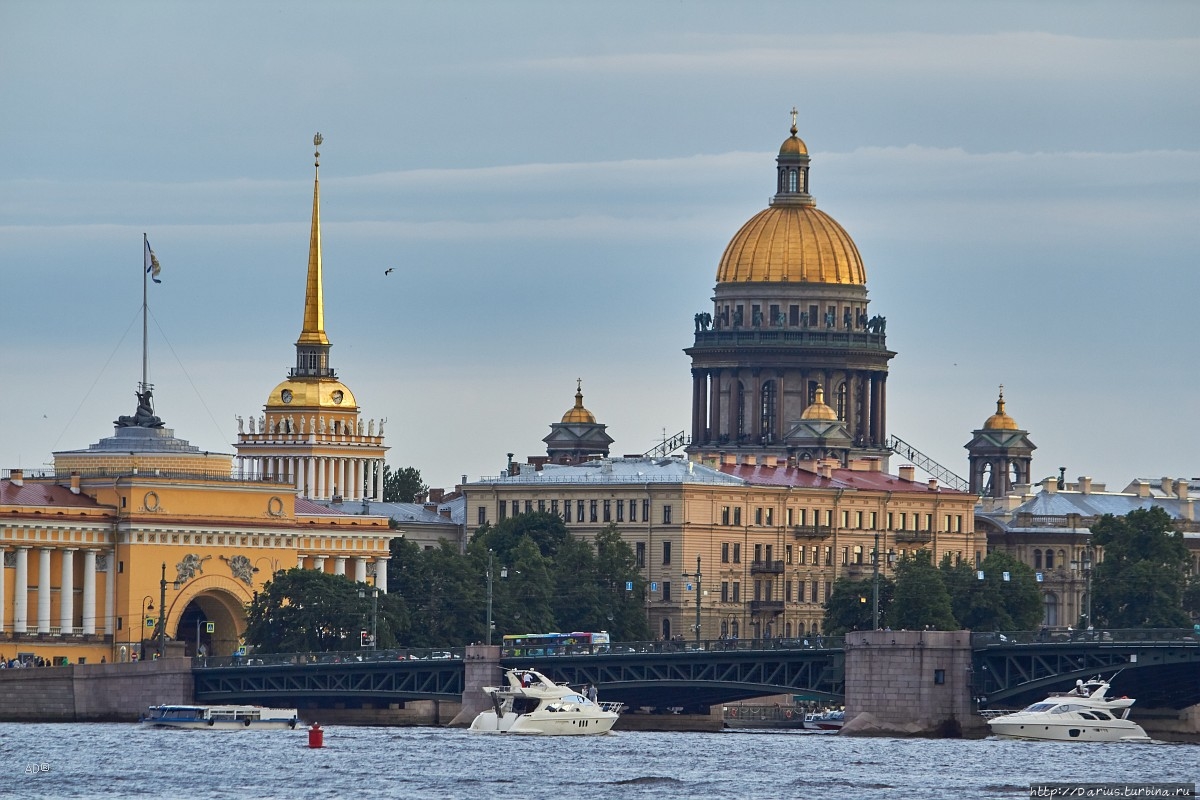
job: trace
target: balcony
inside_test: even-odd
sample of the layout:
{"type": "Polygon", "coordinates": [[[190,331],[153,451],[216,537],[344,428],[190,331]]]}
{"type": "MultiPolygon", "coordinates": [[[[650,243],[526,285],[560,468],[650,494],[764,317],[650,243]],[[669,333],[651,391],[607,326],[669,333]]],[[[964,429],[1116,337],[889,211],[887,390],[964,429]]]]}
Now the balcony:
{"type": "Polygon", "coordinates": [[[761,561],[757,560],[752,562],[750,570],[751,574],[784,574],[784,563],[782,560],[768,561],[761,561]]]}
{"type": "Polygon", "coordinates": [[[894,540],[898,543],[927,543],[931,541],[933,534],[929,531],[896,531],[894,534],[894,540]]]}
{"type": "Polygon", "coordinates": [[[750,602],[750,611],[752,616],[767,615],[776,615],[784,612],[784,601],[780,600],[755,600],[750,602]]]}
{"type": "Polygon", "coordinates": [[[835,529],[831,526],[815,525],[795,526],[793,530],[794,537],[798,539],[822,540],[833,536],[835,529]]]}

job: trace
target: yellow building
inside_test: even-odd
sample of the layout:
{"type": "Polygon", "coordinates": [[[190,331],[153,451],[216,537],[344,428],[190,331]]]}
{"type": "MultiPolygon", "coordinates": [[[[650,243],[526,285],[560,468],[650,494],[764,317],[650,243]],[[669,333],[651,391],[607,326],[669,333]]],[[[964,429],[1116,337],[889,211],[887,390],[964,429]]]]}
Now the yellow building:
{"type": "Polygon", "coordinates": [[[239,457],[248,470],[234,470],[234,455],[205,452],[176,436],[153,411],[151,386],[142,377],[136,414],[117,419],[114,435],[81,450],[55,452],[53,470],[37,477],[14,469],[0,483],[0,658],[78,663],[131,660],[157,650],[154,632],[165,632],[171,654],[232,655],[241,645],[246,605],[276,571],[299,567],[340,574],[387,589],[386,565],[392,533],[386,516],[341,513],[296,495],[298,490],[317,498],[344,493],[361,497],[360,486],[382,487],[382,427],[363,433],[355,398],[328,367],[328,341],[323,330],[318,183],[314,183],[312,227],[303,330],[297,345],[297,368],[271,394],[264,409],[267,422],[239,435],[239,457]],[[295,416],[314,420],[294,424],[295,416]]]}

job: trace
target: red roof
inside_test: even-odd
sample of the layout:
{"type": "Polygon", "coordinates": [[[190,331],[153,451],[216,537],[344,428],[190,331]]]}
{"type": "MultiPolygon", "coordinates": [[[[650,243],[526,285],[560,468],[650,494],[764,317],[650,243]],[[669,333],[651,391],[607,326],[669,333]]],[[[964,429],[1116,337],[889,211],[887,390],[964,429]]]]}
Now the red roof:
{"type": "Polygon", "coordinates": [[[71,492],[69,488],[52,483],[42,482],[32,482],[27,479],[20,486],[7,479],[2,479],[0,483],[0,505],[58,507],[105,509],[91,497],[83,493],[77,494],[71,492]]]}
{"type": "Polygon", "coordinates": [[[812,471],[795,467],[772,467],[763,465],[725,464],[720,467],[721,472],[744,480],[751,485],[770,486],[782,486],[819,489],[847,489],[871,491],[914,492],[939,491],[943,493],[963,494],[944,486],[931,491],[927,482],[909,481],[887,473],[844,469],[832,469],[830,478],[825,478],[812,471]]]}
{"type": "Polygon", "coordinates": [[[345,515],[345,512],[327,507],[302,497],[296,497],[294,509],[296,515],[345,515]]]}

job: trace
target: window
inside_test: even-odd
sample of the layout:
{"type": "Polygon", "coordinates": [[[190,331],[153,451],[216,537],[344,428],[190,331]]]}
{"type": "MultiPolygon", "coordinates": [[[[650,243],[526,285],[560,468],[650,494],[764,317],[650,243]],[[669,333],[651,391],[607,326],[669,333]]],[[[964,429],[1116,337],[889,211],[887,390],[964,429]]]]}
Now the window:
{"type": "Polygon", "coordinates": [[[625,515],[625,500],[616,500],[616,520],[623,523],[625,515]]]}
{"type": "Polygon", "coordinates": [[[729,543],[724,541],[721,545],[721,563],[729,563],[730,556],[729,549],[729,543]]]}
{"type": "Polygon", "coordinates": [[[755,512],[755,519],[754,524],[757,526],[763,526],[763,507],[756,507],[755,512]]]}
{"type": "Polygon", "coordinates": [[[532,500],[524,500],[524,507],[525,513],[532,513],[533,509],[532,500]]]}
{"type": "Polygon", "coordinates": [[[887,512],[887,530],[894,530],[894,512],[887,512]]]}
{"type": "Polygon", "coordinates": [[[870,512],[869,517],[870,530],[877,530],[878,512],[870,512]]]}
{"type": "Polygon", "coordinates": [[[603,501],[603,521],[607,523],[612,521],[611,514],[611,501],[607,499],[603,501]]]}
{"type": "Polygon", "coordinates": [[[736,541],[733,545],[733,563],[741,563],[741,544],[736,541]]]}
{"type": "Polygon", "coordinates": [[[721,524],[728,526],[730,523],[730,506],[723,506],[721,510],[721,524]]]}
{"type": "Polygon", "coordinates": [[[1045,553],[1045,568],[1049,570],[1054,568],[1054,550],[1047,549],[1045,553]]]}
{"type": "Polygon", "coordinates": [[[833,550],[832,546],[824,546],[824,566],[833,566],[833,550]]]}
{"type": "Polygon", "coordinates": [[[828,581],[823,581],[824,589],[824,600],[827,604],[831,598],[832,582],[828,581]]]}
{"type": "Polygon", "coordinates": [[[799,509],[799,520],[797,524],[801,526],[807,525],[807,509],[799,509]]]}
{"type": "Polygon", "coordinates": [[[762,581],[756,579],[753,583],[754,587],[754,591],[753,598],[756,601],[760,601],[763,599],[762,592],[762,581]]]}
{"type": "Polygon", "coordinates": [[[629,506],[630,522],[637,522],[637,500],[629,500],[629,506]]]}
{"type": "Polygon", "coordinates": [[[644,522],[650,522],[650,500],[645,498],[642,502],[642,518],[644,522]]]}
{"type": "Polygon", "coordinates": [[[864,517],[864,512],[858,510],[855,514],[855,527],[859,529],[863,529],[864,517]]]}
{"type": "Polygon", "coordinates": [[[796,597],[797,601],[802,603],[806,601],[805,588],[805,580],[797,580],[797,593],[796,597]]]}
{"type": "Polygon", "coordinates": [[[793,546],[789,544],[790,545],[785,545],[785,563],[789,565],[793,564],[793,546]]]}
{"type": "Polygon", "coordinates": [[[729,602],[729,581],[721,581],[721,587],[720,592],[721,602],[729,602]]]}
{"type": "Polygon", "coordinates": [[[594,523],[598,522],[598,500],[590,500],[589,505],[590,517],[589,515],[590,522],[594,523]]]}
{"type": "Polygon", "coordinates": [[[734,515],[733,523],[736,527],[741,525],[741,507],[736,507],[733,509],[734,515]]]}
{"type": "Polygon", "coordinates": [[[585,516],[584,509],[585,505],[583,500],[578,500],[576,504],[576,520],[581,523],[584,522],[585,516]]]}
{"type": "Polygon", "coordinates": [[[671,581],[663,581],[661,585],[662,587],[662,601],[669,601],[672,599],[671,592],[671,581]]]}
{"type": "Polygon", "coordinates": [[[806,565],[806,549],[803,545],[798,548],[798,564],[802,565],[806,565]]]}
{"type": "Polygon", "coordinates": [[[933,514],[925,514],[925,520],[924,531],[933,531],[933,514]]]}
{"type": "Polygon", "coordinates": [[[955,523],[954,532],[962,532],[962,525],[963,515],[955,515],[955,523]]]}
{"type": "Polygon", "coordinates": [[[792,580],[786,580],[784,584],[784,596],[783,598],[785,602],[792,602],[792,580]]]}
{"type": "Polygon", "coordinates": [[[512,516],[515,517],[520,514],[520,504],[518,500],[512,500],[511,503],[512,516]]]}
{"type": "Polygon", "coordinates": [[[830,509],[825,512],[826,525],[832,528],[834,524],[834,512],[830,509]]]}
{"type": "Polygon", "coordinates": [[[551,500],[551,513],[556,516],[560,515],[559,502],[556,498],[555,500],[551,500]]]}
{"type": "Polygon", "coordinates": [[[754,546],[754,562],[760,562],[763,560],[762,553],[762,545],[755,543],[754,546]]]}
{"type": "Polygon", "coordinates": [[[733,581],[733,592],[732,601],[735,603],[741,602],[740,583],[739,581],[733,581]]]}
{"type": "Polygon", "coordinates": [[[769,507],[765,509],[765,526],[773,526],[773,508],[769,507]]]}
{"type": "Polygon", "coordinates": [[[664,505],[662,509],[662,520],[663,524],[670,524],[672,521],[672,505],[664,505]]]}
{"type": "Polygon", "coordinates": [[[789,305],[789,324],[794,327],[799,326],[800,318],[800,307],[797,305],[789,305]]]}
{"type": "Polygon", "coordinates": [[[793,510],[789,507],[785,512],[785,521],[787,526],[793,526],[793,510]]]}
{"type": "Polygon", "coordinates": [[[498,519],[503,520],[507,518],[507,503],[501,500],[498,505],[498,519]]]}
{"type": "Polygon", "coordinates": [[[538,512],[544,513],[546,509],[545,504],[545,500],[540,498],[537,502],[538,512]]]}
{"type": "Polygon", "coordinates": [[[769,544],[765,546],[765,559],[768,563],[773,561],[773,545],[769,544]]]}
{"type": "Polygon", "coordinates": [[[907,530],[906,523],[907,525],[907,514],[902,512],[899,516],[899,526],[898,530],[904,531],[907,530]]]}
{"type": "Polygon", "coordinates": [[[572,516],[571,511],[572,505],[570,500],[564,500],[563,505],[563,520],[568,523],[572,521],[572,516]]]}
{"type": "Polygon", "coordinates": [[[1040,549],[1036,549],[1033,551],[1034,563],[1034,570],[1041,570],[1043,566],[1042,557],[1042,552],[1040,549]]]}
{"type": "Polygon", "coordinates": [[[843,510],[841,513],[841,528],[850,528],[850,512],[847,510],[843,510]]]}
{"type": "Polygon", "coordinates": [[[815,603],[818,601],[818,581],[812,580],[810,583],[810,602],[815,603]]]}
{"type": "Polygon", "coordinates": [[[486,523],[486,506],[478,506],[477,525],[482,525],[486,523]]]}
{"type": "Polygon", "coordinates": [[[841,563],[844,567],[849,564],[849,546],[843,546],[841,550],[841,563]]]}
{"type": "Polygon", "coordinates": [[[646,547],[645,542],[639,542],[641,541],[635,543],[636,564],[638,568],[644,568],[646,559],[645,557],[646,553],[646,547]]]}
{"type": "Polygon", "coordinates": [[[671,547],[672,543],[669,541],[664,541],[662,545],[662,565],[671,565],[671,547]]]}

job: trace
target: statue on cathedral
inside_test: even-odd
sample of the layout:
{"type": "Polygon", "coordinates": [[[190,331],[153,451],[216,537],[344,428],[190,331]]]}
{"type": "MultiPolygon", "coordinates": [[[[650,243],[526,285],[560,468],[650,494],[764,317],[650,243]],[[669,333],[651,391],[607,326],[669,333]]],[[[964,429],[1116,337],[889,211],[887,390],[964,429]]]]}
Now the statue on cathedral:
{"type": "Polygon", "coordinates": [[[299,434],[304,435],[305,433],[305,428],[306,420],[302,415],[300,421],[299,434]]]}
{"type": "Polygon", "coordinates": [[[118,427],[163,428],[164,424],[160,418],[153,413],[152,391],[148,386],[142,391],[134,393],[138,400],[138,405],[135,414],[131,416],[122,415],[113,423],[118,427]]]}
{"type": "Polygon", "coordinates": [[[236,420],[238,428],[238,433],[243,435],[244,431],[243,430],[244,422],[243,418],[239,415],[235,415],[236,420]]]}
{"type": "Polygon", "coordinates": [[[309,418],[309,431],[313,434],[317,433],[316,418],[314,415],[309,418]]]}
{"type": "Polygon", "coordinates": [[[326,433],[326,425],[324,416],[323,415],[318,418],[319,420],[319,431],[322,435],[326,433]]]}
{"type": "Polygon", "coordinates": [[[852,326],[852,314],[851,309],[847,307],[844,311],[843,316],[843,323],[846,330],[850,330],[852,326]]]}
{"type": "Polygon", "coordinates": [[[784,327],[786,324],[786,317],[784,312],[780,311],[776,313],[774,323],[776,327],[784,327]]]}
{"type": "Polygon", "coordinates": [[[373,419],[369,421],[368,428],[368,436],[375,437],[375,420],[373,419]]]}
{"type": "Polygon", "coordinates": [[[742,324],[743,320],[743,313],[741,308],[736,308],[733,313],[733,317],[732,326],[735,328],[740,328],[742,324]]]}
{"type": "Polygon", "coordinates": [[[248,429],[250,434],[255,434],[256,432],[255,419],[253,415],[250,415],[248,419],[248,429]]]}
{"type": "Polygon", "coordinates": [[[360,437],[364,435],[365,427],[364,421],[360,418],[357,422],[357,433],[360,437]]]}
{"type": "Polygon", "coordinates": [[[759,309],[754,309],[752,316],[752,326],[755,328],[759,328],[762,326],[763,318],[763,312],[759,309]]]}
{"type": "Polygon", "coordinates": [[[386,422],[386,418],[381,418],[379,421],[378,434],[381,438],[384,434],[384,423],[386,422]]]}
{"type": "Polygon", "coordinates": [[[258,429],[259,433],[266,433],[267,431],[265,424],[265,416],[260,414],[258,425],[258,429]]]}

